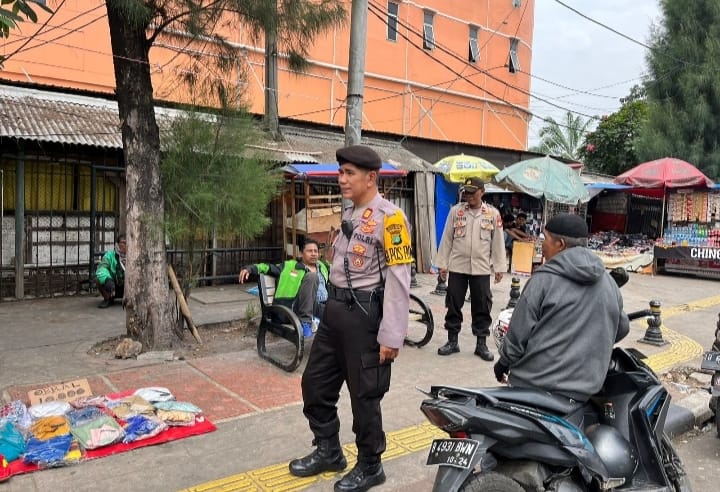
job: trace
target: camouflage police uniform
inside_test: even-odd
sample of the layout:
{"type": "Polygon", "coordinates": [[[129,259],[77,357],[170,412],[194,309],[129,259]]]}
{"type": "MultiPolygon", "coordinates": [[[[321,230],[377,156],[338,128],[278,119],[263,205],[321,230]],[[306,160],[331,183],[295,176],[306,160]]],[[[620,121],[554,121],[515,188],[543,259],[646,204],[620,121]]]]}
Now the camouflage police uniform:
{"type": "MultiPolygon", "coordinates": [[[[341,450],[333,455],[332,449],[339,445],[338,437],[340,422],[337,413],[337,403],[342,385],[346,381],[351,401],[359,465],[380,466],[380,455],[385,451],[386,442],[382,424],[381,400],[390,387],[391,361],[379,362],[380,345],[397,349],[402,348],[408,325],[411,249],[407,219],[402,210],[378,194],[363,207],[348,206],[341,215],[346,225],[333,243],[332,264],[325,312],[315,336],[302,381],[304,412],[319,449],[315,453],[290,463],[291,474],[308,476],[319,471],[344,469],[345,461],[341,450]]],[[[343,163],[340,149],[337,160],[343,163]]],[[[360,167],[359,163],[348,161],[360,167]]]]}
{"type": "MultiPolygon", "coordinates": [[[[485,360],[492,360],[492,354],[488,353],[485,344],[491,322],[492,295],[490,278],[493,273],[505,272],[507,268],[502,219],[499,210],[483,201],[478,209],[471,209],[466,202],[452,206],[448,216],[435,262],[436,267],[448,271],[448,285],[446,293],[446,307],[445,328],[448,332],[448,340],[456,343],[463,319],[462,310],[469,285],[470,291],[472,325],[472,334],[479,338],[475,354],[483,356],[479,353],[481,342],[485,351],[485,360]]],[[[469,179],[465,186],[474,186],[478,183],[483,187],[482,181],[469,179]]],[[[453,352],[438,352],[443,356],[453,352]]]]}

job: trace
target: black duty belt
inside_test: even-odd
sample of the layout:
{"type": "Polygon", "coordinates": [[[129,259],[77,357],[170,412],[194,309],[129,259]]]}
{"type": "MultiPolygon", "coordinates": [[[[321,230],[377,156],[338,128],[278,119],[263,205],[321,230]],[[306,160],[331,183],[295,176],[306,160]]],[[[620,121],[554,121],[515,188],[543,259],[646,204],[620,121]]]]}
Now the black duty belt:
{"type": "MultiPolygon", "coordinates": [[[[350,289],[340,288],[332,285],[328,285],[328,298],[343,302],[353,302],[352,294],[350,289]]],[[[373,293],[372,291],[354,290],[355,295],[359,303],[367,303],[371,301],[373,293]]]]}

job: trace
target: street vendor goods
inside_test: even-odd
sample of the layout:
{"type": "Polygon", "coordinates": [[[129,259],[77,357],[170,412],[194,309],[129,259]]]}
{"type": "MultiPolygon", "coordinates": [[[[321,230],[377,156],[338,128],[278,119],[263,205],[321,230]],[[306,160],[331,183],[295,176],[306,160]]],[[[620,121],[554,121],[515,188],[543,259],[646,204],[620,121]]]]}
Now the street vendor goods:
{"type": "Polygon", "coordinates": [[[213,431],[216,427],[204,417],[200,408],[189,402],[178,402],[173,394],[165,388],[142,388],[134,392],[128,391],[96,397],[85,397],[69,402],[53,402],[41,403],[28,407],[18,399],[0,408],[0,453],[6,461],[3,471],[8,477],[52,467],[64,466],[129,450],[213,431]]]}

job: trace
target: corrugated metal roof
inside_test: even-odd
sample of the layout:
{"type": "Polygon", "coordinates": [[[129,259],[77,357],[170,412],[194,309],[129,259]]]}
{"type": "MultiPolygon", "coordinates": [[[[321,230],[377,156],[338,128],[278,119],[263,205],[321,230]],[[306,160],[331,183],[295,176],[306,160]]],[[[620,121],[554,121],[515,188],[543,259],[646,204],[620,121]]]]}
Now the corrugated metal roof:
{"type": "MultiPolygon", "coordinates": [[[[284,147],[296,152],[307,152],[317,159],[315,162],[336,162],[335,151],[344,146],[344,135],[335,132],[282,125],[281,129],[285,141],[277,146],[284,147]]],[[[439,172],[431,164],[404,148],[396,142],[374,138],[363,137],[362,144],[370,146],[377,151],[383,161],[390,163],[397,168],[412,172],[439,172]]]]}
{"type": "MultiPolygon", "coordinates": [[[[6,86],[0,86],[0,137],[9,137],[21,140],[87,146],[114,149],[122,149],[122,140],[117,102],[99,98],[6,86]]],[[[178,110],[163,108],[155,108],[161,131],[174,116],[182,113],[178,110]]]]}
{"type": "Polygon", "coordinates": [[[49,99],[47,95],[43,96],[36,91],[0,88],[0,137],[12,137],[17,139],[118,149],[122,147],[121,135],[117,110],[117,104],[113,103],[114,111],[105,104],[101,105],[84,104],[66,99],[65,100],[49,99]]]}
{"type": "MultiPolygon", "coordinates": [[[[24,140],[96,147],[112,149],[122,149],[121,131],[117,105],[115,101],[92,97],[0,85],[0,138],[7,137],[24,140]]],[[[284,136],[283,143],[265,142],[259,146],[247,146],[252,149],[251,154],[260,153],[269,159],[281,164],[335,162],[335,151],[344,145],[344,135],[336,132],[283,125],[281,129],[284,136]]],[[[439,172],[431,164],[404,148],[397,142],[375,138],[363,138],[362,143],[373,147],[384,161],[406,171],[439,172]]],[[[156,107],[156,113],[161,130],[168,128],[173,117],[183,113],[179,110],[156,107]]]]}

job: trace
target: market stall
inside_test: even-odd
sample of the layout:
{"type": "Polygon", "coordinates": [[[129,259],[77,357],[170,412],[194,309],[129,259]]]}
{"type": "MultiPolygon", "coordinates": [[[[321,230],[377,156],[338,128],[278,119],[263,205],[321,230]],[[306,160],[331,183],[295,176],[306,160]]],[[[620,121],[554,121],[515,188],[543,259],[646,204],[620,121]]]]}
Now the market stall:
{"type": "Polygon", "coordinates": [[[617,177],[613,182],[647,190],[653,190],[662,196],[662,218],[660,222],[661,237],[653,249],[653,271],[686,273],[713,278],[720,278],[720,194],[712,181],[693,165],[679,159],[667,157],[641,164],[617,177]]]}
{"type": "MultiPolygon", "coordinates": [[[[312,238],[319,242],[322,252],[328,243],[330,233],[334,230],[339,229],[342,211],[342,198],[337,180],[339,166],[335,163],[330,164],[293,164],[285,167],[286,179],[282,205],[283,229],[282,233],[286,257],[300,257],[300,246],[305,238],[312,238]]],[[[396,181],[405,179],[408,173],[384,161],[379,173],[379,189],[384,196],[389,197],[394,190],[406,190],[407,185],[396,181]]],[[[411,221],[412,211],[404,210],[411,221]]]]}
{"type": "Polygon", "coordinates": [[[681,190],[668,196],[668,205],[667,226],[661,242],[654,247],[655,268],[660,271],[692,274],[712,278],[720,278],[720,191],[714,187],[708,190],[681,190]]]}

